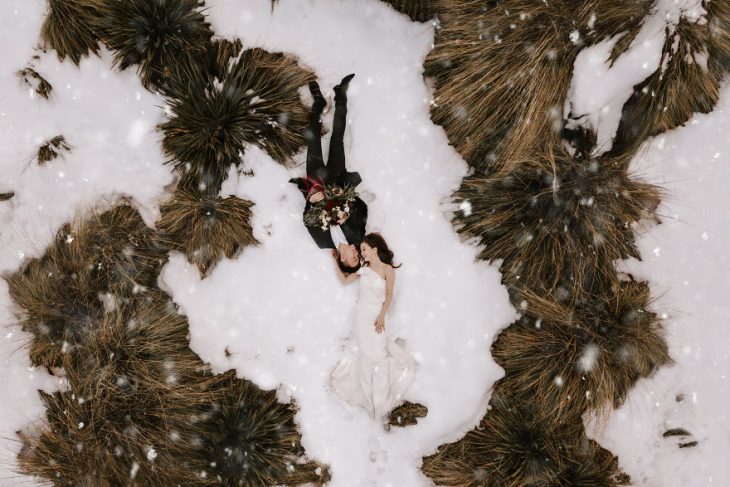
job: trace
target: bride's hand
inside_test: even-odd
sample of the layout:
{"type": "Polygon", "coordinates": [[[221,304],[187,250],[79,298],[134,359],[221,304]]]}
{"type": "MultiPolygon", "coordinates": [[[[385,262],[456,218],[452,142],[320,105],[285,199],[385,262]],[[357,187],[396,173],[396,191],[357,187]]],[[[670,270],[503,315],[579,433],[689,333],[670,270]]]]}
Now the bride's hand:
{"type": "Polygon", "coordinates": [[[375,325],[375,329],[376,333],[382,333],[384,330],[384,325],[385,327],[384,320],[384,316],[380,315],[376,318],[375,325]]]}

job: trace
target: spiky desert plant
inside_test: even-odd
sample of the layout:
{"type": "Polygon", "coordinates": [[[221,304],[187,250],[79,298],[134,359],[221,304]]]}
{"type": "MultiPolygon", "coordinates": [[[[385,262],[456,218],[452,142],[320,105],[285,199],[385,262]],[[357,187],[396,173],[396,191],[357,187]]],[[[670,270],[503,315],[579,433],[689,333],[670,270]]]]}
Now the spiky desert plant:
{"type": "Polygon", "coordinates": [[[240,42],[216,41],[203,59],[193,58],[176,66],[174,85],[166,89],[170,116],[160,127],[164,134],[162,146],[170,161],[183,173],[191,173],[204,184],[211,186],[211,191],[217,193],[232,163],[238,166],[246,144],[257,144],[279,162],[284,163],[304,144],[304,132],[308,118],[308,111],[301,101],[297,90],[315,77],[312,72],[299,67],[294,59],[279,53],[271,53],[258,48],[243,51],[240,42]]]}
{"type": "Polygon", "coordinates": [[[88,329],[81,354],[64,356],[63,364],[69,389],[52,395],[41,394],[47,410],[45,426],[21,434],[23,446],[18,458],[21,470],[61,485],[102,486],[135,485],[217,485],[206,477],[195,459],[199,441],[193,428],[209,404],[216,399],[213,384],[217,381],[188,346],[187,320],[164,293],[156,292],[132,303],[124,303],[104,313],[94,327],[88,329]]]}
{"type": "Polygon", "coordinates": [[[503,282],[508,286],[517,304],[522,291],[546,297],[550,296],[559,301],[584,299],[596,290],[608,289],[617,278],[613,260],[638,256],[632,225],[644,219],[654,219],[660,193],[659,188],[638,181],[628,173],[629,156],[593,158],[590,153],[595,141],[595,136],[583,130],[572,148],[560,143],[522,162],[514,171],[506,175],[485,176],[477,174],[466,177],[455,194],[455,200],[460,206],[453,219],[458,232],[467,238],[475,238],[481,246],[480,258],[490,260],[502,259],[503,282]]]}
{"type": "Polygon", "coordinates": [[[210,463],[210,474],[219,480],[223,486],[288,485],[320,481],[327,469],[320,469],[319,474],[315,473],[318,466],[312,462],[303,461],[304,450],[301,445],[301,435],[294,420],[296,409],[293,403],[282,403],[278,401],[274,390],[264,391],[248,380],[236,379],[234,370],[225,373],[219,385],[222,395],[221,399],[212,404],[205,421],[199,424],[202,445],[201,456],[210,463]]]}
{"type": "Polygon", "coordinates": [[[707,17],[709,25],[708,67],[711,72],[715,73],[715,76],[720,77],[725,73],[730,72],[730,3],[722,0],[703,1],[703,6],[707,13],[707,17]]]}
{"type": "Polygon", "coordinates": [[[720,83],[725,72],[708,69],[708,52],[710,32],[707,22],[698,23],[682,18],[673,30],[667,27],[667,35],[663,47],[660,65],[654,73],[634,87],[632,96],[623,107],[621,120],[615,137],[614,152],[623,152],[635,150],[632,146],[640,145],[648,137],[673,129],[689,120],[694,113],[707,113],[711,111],[719,98],[720,83]]]}
{"type": "MultiPolygon", "coordinates": [[[[424,459],[422,470],[438,485],[458,486],[555,487],[566,485],[582,485],[562,483],[566,477],[578,477],[575,467],[597,456],[598,446],[590,442],[584,437],[580,424],[574,423],[555,424],[541,422],[533,415],[541,406],[535,401],[526,403],[516,402],[497,388],[490,402],[490,409],[477,427],[469,432],[458,442],[440,446],[436,453],[424,459]]],[[[601,462],[594,462],[592,472],[585,472],[584,478],[600,479],[607,482],[599,485],[607,487],[617,485],[617,462],[606,462],[602,457],[601,462]]]]}
{"type": "Polygon", "coordinates": [[[467,162],[481,172],[508,171],[533,153],[535,147],[551,144],[560,134],[563,104],[571,80],[573,63],[580,49],[591,43],[633,28],[648,10],[652,2],[648,0],[621,4],[622,9],[610,7],[610,0],[585,0],[577,2],[538,2],[530,0],[510,0],[495,2],[485,2],[481,0],[435,0],[433,6],[440,20],[434,48],[426,57],[424,75],[433,78],[435,85],[434,99],[431,112],[434,122],[443,126],[450,140],[467,162]],[[611,15],[611,22],[601,21],[604,10],[611,15]]]}
{"type": "Polygon", "coordinates": [[[53,89],[52,85],[32,67],[27,67],[17,72],[17,73],[23,84],[33,90],[44,99],[49,99],[53,89]]]}
{"type": "Polygon", "coordinates": [[[202,12],[204,4],[201,0],[108,0],[103,5],[100,16],[99,27],[103,41],[114,53],[114,62],[121,70],[136,64],[144,86],[148,88],[157,87],[165,83],[165,79],[170,73],[172,66],[185,56],[203,53],[210,42],[212,32],[202,12]]]}
{"type": "Polygon", "coordinates": [[[392,6],[396,10],[406,15],[416,22],[426,22],[434,17],[434,11],[432,7],[432,0],[383,0],[392,6]]]}
{"type": "Polygon", "coordinates": [[[43,165],[48,162],[56,158],[60,152],[70,151],[71,147],[66,141],[64,135],[58,135],[44,142],[39,148],[37,155],[37,160],[39,165],[43,165]]]}
{"type": "Polygon", "coordinates": [[[99,47],[98,42],[98,36],[95,30],[100,16],[99,11],[103,0],[48,0],[48,12],[41,29],[41,37],[46,45],[55,50],[61,62],[68,56],[74,64],[79,65],[81,58],[90,54],[98,54],[99,47]]]}
{"type": "Polygon", "coordinates": [[[4,277],[8,283],[10,296],[14,301],[23,330],[32,335],[29,352],[32,363],[50,367],[59,365],[63,355],[72,351],[89,328],[94,326],[104,308],[116,305],[130,299],[135,299],[149,289],[156,287],[156,278],[166,258],[166,251],[157,245],[153,230],[148,228],[135,208],[125,204],[117,206],[105,212],[94,212],[89,216],[64,225],[58,230],[53,241],[40,258],[30,259],[17,271],[4,277]]]}
{"type": "Polygon", "coordinates": [[[6,201],[10,199],[15,196],[15,193],[13,192],[2,192],[4,193],[0,193],[0,201],[6,201]]]}
{"type": "Polygon", "coordinates": [[[536,417],[543,422],[580,422],[580,416],[588,409],[599,415],[621,405],[629,391],[638,379],[651,376],[659,367],[671,363],[660,322],[656,314],[648,309],[650,303],[649,288],[645,282],[624,281],[604,297],[594,296],[590,303],[576,307],[549,302],[538,304],[533,312],[529,303],[523,315],[499,335],[491,347],[494,360],[506,370],[502,386],[511,396],[540,404],[536,417]]]}
{"type": "Polygon", "coordinates": [[[233,258],[239,250],[258,243],[253,235],[250,221],[252,216],[252,202],[231,196],[224,199],[217,196],[210,196],[191,188],[179,187],[172,200],[160,206],[161,218],[157,223],[159,243],[168,250],[177,250],[183,252],[191,263],[197,266],[202,278],[208,273],[215,263],[223,257],[233,258]]]}
{"type": "Polygon", "coordinates": [[[391,411],[389,415],[389,425],[401,427],[417,424],[418,418],[426,417],[428,413],[428,408],[420,403],[415,403],[408,401],[406,401],[391,411]]]}

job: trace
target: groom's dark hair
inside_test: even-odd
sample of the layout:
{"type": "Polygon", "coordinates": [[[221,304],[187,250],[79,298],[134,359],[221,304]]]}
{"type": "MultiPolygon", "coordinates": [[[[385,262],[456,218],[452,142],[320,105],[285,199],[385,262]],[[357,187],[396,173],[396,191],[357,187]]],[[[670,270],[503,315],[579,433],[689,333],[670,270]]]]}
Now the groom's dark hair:
{"type": "Polygon", "coordinates": [[[345,274],[349,274],[357,272],[361,266],[359,259],[357,265],[352,267],[344,263],[340,260],[340,254],[339,250],[335,249],[337,253],[337,262],[339,267],[342,271],[345,274]]]}

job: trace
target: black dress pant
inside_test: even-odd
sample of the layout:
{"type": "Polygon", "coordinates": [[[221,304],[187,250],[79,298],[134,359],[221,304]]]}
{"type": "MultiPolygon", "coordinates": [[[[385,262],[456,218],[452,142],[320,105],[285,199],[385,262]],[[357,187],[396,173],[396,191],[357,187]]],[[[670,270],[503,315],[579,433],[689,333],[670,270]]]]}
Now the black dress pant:
{"type": "Polygon", "coordinates": [[[345,162],[345,155],[343,139],[346,126],[347,104],[346,96],[338,95],[335,100],[335,109],[333,127],[330,141],[328,158],[326,167],[323,160],[321,140],[321,118],[322,108],[313,106],[310,116],[309,126],[305,134],[308,142],[308,147],[306,163],[306,172],[308,177],[317,179],[326,184],[341,184],[346,173],[345,162]]]}

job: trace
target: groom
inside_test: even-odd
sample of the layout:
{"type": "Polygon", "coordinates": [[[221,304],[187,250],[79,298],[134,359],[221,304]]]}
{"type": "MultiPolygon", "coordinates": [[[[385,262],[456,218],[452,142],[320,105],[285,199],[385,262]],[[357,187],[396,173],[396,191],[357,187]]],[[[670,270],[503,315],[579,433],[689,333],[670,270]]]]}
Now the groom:
{"type": "MultiPolygon", "coordinates": [[[[327,104],[316,81],[310,81],[309,88],[314,100],[311,111],[309,125],[305,134],[308,144],[305,178],[294,178],[289,181],[296,184],[305,198],[305,215],[311,206],[325,198],[324,186],[331,185],[356,187],[362,180],[358,172],[347,172],[345,165],[345,156],[343,140],[346,125],[347,103],[347,88],[354,74],[350,74],[342,79],[339,85],[334,87],[335,112],[327,165],[323,161],[321,141],[321,124],[320,117],[327,104]]],[[[364,236],[368,210],[365,203],[358,196],[351,204],[349,217],[342,224],[331,226],[328,230],[307,226],[309,232],[318,247],[323,248],[335,249],[340,267],[345,274],[357,271],[360,265],[358,248],[364,236]]]]}

